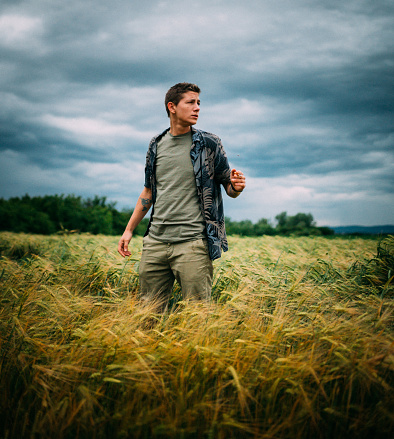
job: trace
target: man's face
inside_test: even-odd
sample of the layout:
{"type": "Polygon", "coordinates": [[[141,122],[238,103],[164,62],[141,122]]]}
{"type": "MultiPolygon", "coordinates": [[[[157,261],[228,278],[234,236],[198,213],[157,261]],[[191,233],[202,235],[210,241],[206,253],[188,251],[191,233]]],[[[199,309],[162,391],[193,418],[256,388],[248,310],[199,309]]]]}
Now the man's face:
{"type": "Polygon", "coordinates": [[[197,122],[200,109],[200,105],[199,94],[195,92],[189,91],[183,94],[182,98],[177,105],[170,103],[169,109],[174,121],[183,126],[190,126],[196,124],[197,122]]]}

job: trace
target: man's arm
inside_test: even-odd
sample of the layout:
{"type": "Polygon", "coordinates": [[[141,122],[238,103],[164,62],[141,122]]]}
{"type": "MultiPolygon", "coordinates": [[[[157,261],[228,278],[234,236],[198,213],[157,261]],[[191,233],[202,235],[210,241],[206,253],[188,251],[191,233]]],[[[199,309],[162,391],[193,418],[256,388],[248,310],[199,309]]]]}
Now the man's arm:
{"type": "Polygon", "coordinates": [[[237,198],[244,189],[245,187],[245,178],[242,172],[235,169],[230,170],[228,162],[227,156],[224,149],[220,139],[216,138],[216,144],[217,148],[216,149],[214,162],[215,172],[215,180],[219,183],[223,184],[223,186],[228,196],[232,198],[237,198]],[[230,183],[228,181],[229,174],[230,172],[230,183]]]}
{"type": "Polygon", "coordinates": [[[128,249],[128,245],[132,237],[133,232],[149,210],[152,204],[152,190],[145,187],[141,193],[134,210],[132,214],[124,232],[118,244],[118,251],[123,257],[132,255],[128,249]]]}
{"type": "Polygon", "coordinates": [[[232,169],[231,172],[230,177],[230,181],[225,188],[227,195],[231,197],[232,198],[237,198],[241,193],[244,189],[246,185],[245,180],[245,178],[242,172],[234,169],[232,169]]]}

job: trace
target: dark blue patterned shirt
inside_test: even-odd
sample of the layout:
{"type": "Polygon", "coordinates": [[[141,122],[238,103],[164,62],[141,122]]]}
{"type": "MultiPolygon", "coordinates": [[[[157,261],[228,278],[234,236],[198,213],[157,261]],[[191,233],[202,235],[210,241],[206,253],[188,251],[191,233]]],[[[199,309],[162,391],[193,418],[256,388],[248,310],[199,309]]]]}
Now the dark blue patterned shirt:
{"type": "MultiPolygon", "coordinates": [[[[221,256],[221,251],[228,251],[228,245],[225,228],[223,203],[220,184],[224,184],[225,188],[230,181],[230,174],[231,172],[226,154],[222,145],[220,138],[213,134],[196,129],[192,127],[192,145],[190,154],[196,181],[197,192],[199,197],[201,210],[205,223],[210,259],[215,260],[221,256]]],[[[155,166],[156,166],[157,146],[159,141],[169,130],[169,128],[162,133],[152,139],[149,146],[146,158],[145,175],[145,187],[152,189],[152,201],[153,205],[149,223],[145,236],[149,233],[149,229],[153,216],[157,192],[155,166]]]]}

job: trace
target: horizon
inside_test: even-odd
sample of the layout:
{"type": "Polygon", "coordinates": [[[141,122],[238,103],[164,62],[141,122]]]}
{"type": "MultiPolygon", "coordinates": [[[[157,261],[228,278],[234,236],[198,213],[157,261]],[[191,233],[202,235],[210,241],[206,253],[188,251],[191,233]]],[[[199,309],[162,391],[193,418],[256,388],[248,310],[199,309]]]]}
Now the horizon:
{"type": "MultiPolygon", "coordinates": [[[[21,199],[25,196],[32,198],[37,197],[55,196],[62,197],[72,196],[76,197],[80,197],[82,201],[93,200],[97,197],[98,198],[105,198],[106,204],[114,204],[114,208],[119,212],[126,210],[134,209],[134,207],[126,208],[128,207],[119,208],[115,200],[109,200],[108,197],[95,195],[91,197],[85,197],[73,193],[67,194],[48,194],[33,196],[27,193],[26,193],[21,196],[11,197],[5,198],[0,196],[0,200],[3,199],[7,201],[13,198],[21,199]]],[[[339,228],[352,228],[356,227],[361,228],[369,228],[390,227],[394,227],[394,223],[378,224],[374,224],[366,226],[361,224],[339,224],[330,226],[326,224],[318,224],[312,212],[296,212],[292,214],[286,211],[282,211],[282,212],[278,212],[275,216],[283,212],[286,212],[289,217],[300,213],[303,214],[311,214],[316,227],[327,227],[332,229],[339,228]]],[[[254,224],[260,220],[265,219],[273,226],[275,227],[276,220],[275,217],[271,218],[267,218],[263,217],[253,220],[249,218],[243,218],[239,220],[236,220],[228,215],[225,215],[225,218],[230,220],[234,222],[250,221],[254,224]]],[[[150,212],[149,210],[147,214],[144,218],[146,219],[149,218],[150,212]]]]}

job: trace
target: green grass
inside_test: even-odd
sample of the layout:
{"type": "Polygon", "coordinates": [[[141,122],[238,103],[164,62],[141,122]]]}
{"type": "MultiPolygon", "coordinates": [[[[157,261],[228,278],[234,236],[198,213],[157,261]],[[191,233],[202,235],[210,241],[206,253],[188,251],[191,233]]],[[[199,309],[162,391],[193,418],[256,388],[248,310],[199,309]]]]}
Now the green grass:
{"type": "Polygon", "coordinates": [[[389,437],[394,430],[393,397],[394,348],[393,343],[393,309],[394,239],[389,237],[384,240],[298,237],[230,238],[230,250],[215,262],[213,301],[209,304],[179,302],[179,287],[174,286],[173,311],[162,316],[138,301],[138,266],[142,241],[136,237],[131,244],[132,257],[126,261],[116,254],[117,238],[104,236],[74,235],[45,237],[0,233],[0,303],[0,437],[9,438],[224,438],[358,438],[389,437]]]}

